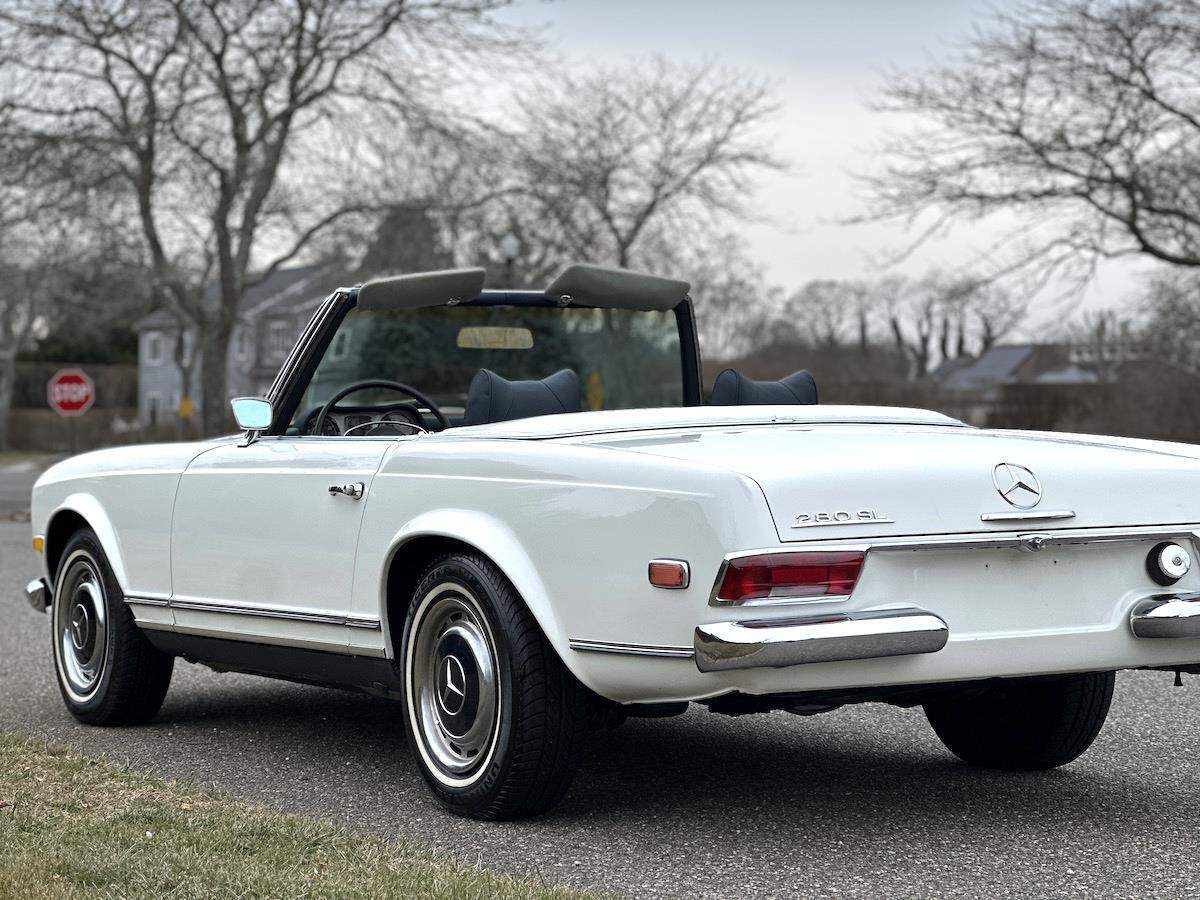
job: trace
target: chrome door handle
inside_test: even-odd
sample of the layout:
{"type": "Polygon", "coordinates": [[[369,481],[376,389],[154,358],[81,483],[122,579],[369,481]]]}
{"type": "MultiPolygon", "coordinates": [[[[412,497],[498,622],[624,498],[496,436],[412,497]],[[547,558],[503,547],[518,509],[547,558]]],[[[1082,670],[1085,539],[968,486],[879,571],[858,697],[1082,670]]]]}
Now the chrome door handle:
{"type": "Polygon", "coordinates": [[[340,494],[344,495],[356,500],[360,499],[364,496],[365,485],[361,482],[357,482],[339,485],[331,485],[328,489],[329,495],[334,496],[340,494]]]}

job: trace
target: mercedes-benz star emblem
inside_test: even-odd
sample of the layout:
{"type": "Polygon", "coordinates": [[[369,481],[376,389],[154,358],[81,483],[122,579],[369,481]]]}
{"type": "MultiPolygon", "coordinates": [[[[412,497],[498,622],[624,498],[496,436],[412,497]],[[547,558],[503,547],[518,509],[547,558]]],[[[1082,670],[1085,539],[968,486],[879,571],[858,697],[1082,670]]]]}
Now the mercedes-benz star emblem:
{"type": "Polygon", "coordinates": [[[443,662],[441,683],[438,697],[443,708],[449,715],[455,715],[462,710],[466,698],[465,691],[465,673],[461,663],[455,656],[446,656],[443,662]]]}
{"type": "Polygon", "coordinates": [[[1032,509],[1041,501],[1042,489],[1039,481],[1029,468],[1010,463],[999,463],[993,469],[993,483],[1000,496],[1011,505],[1019,509],[1032,509]]]}

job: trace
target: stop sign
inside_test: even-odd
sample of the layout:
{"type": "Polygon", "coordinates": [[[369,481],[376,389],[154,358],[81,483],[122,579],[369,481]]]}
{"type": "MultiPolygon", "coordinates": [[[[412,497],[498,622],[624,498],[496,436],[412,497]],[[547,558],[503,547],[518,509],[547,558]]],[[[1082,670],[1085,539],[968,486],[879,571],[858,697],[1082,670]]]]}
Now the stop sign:
{"type": "Polygon", "coordinates": [[[94,385],[90,377],[79,368],[68,368],[57,371],[47,384],[47,399],[50,407],[63,417],[79,416],[85,413],[93,404],[95,397],[94,385]]]}

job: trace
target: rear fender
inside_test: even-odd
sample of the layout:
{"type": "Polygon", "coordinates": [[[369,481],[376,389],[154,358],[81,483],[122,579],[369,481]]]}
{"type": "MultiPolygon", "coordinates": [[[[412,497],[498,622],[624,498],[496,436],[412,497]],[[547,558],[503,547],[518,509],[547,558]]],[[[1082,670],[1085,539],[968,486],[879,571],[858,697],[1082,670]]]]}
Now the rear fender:
{"type": "MultiPolygon", "coordinates": [[[[474,547],[499,567],[521,596],[563,662],[578,677],[571,662],[565,629],[551,602],[545,585],[531,559],[511,529],[501,521],[481,512],[457,509],[444,509],[427,512],[410,521],[396,535],[391,543],[381,575],[381,596],[386,597],[388,572],[397,553],[412,540],[423,537],[444,537],[474,547]]],[[[390,635],[386,601],[382,606],[384,635],[390,635]]],[[[399,648],[392,648],[397,655],[399,648]]]]}

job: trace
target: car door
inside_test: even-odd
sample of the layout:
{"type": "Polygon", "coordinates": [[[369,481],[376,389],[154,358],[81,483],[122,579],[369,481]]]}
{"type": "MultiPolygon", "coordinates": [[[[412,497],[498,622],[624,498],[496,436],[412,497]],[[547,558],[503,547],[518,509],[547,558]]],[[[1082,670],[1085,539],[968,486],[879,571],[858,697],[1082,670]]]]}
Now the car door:
{"type": "Polygon", "coordinates": [[[360,622],[350,615],[355,553],[367,495],[390,441],[381,438],[267,437],[248,445],[222,444],[194,459],[179,483],[172,523],[172,605],[177,631],[197,635],[348,652],[350,627],[378,627],[378,622],[360,622]]]}

